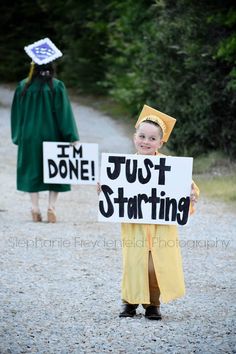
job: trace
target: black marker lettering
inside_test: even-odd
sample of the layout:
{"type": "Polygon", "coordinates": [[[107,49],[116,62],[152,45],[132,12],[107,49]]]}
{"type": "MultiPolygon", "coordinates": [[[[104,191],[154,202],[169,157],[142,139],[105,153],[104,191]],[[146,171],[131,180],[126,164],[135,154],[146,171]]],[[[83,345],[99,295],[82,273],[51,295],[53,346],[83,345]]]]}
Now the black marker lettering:
{"type": "Polygon", "coordinates": [[[65,145],[57,144],[57,148],[60,148],[61,150],[61,154],[58,154],[57,157],[60,158],[65,158],[69,157],[69,154],[66,154],[65,151],[67,148],[71,148],[70,147],[69,143],[68,145],[65,145]]]}
{"type": "Polygon", "coordinates": [[[105,211],[104,206],[104,202],[102,201],[99,202],[99,209],[101,213],[104,217],[108,218],[112,216],[114,212],[114,208],[109,196],[113,194],[113,190],[108,186],[107,185],[103,185],[101,186],[102,192],[103,192],[106,199],[107,205],[107,211],[105,211]]]}
{"type": "Polygon", "coordinates": [[[132,160],[133,162],[133,166],[132,171],[131,173],[131,159],[128,159],[126,163],[126,178],[129,183],[132,183],[136,181],[137,173],[137,160],[132,160]]]}
{"type": "Polygon", "coordinates": [[[143,218],[142,209],[142,202],[147,203],[149,201],[147,195],[145,194],[138,194],[138,218],[141,219],[143,218]]]}
{"type": "MultiPolygon", "coordinates": [[[[159,219],[164,219],[165,217],[164,209],[165,203],[165,199],[163,199],[161,198],[160,201],[159,217],[159,219]]],[[[166,196],[165,195],[165,192],[163,191],[159,194],[161,194],[161,197],[166,196]]]]}
{"type": "Polygon", "coordinates": [[[171,221],[175,221],[176,220],[177,208],[177,203],[176,199],[167,197],[166,199],[165,210],[165,221],[169,221],[170,219],[170,208],[172,208],[171,219],[171,221]]]}
{"type": "Polygon", "coordinates": [[[81,144],[80,146],[77,150],[75,145],[74,147],[73,145],[73,158],[74,158],[77,156],[75,155],[79,155],[80,158],[84,157],[83,156],[83,149],[81,144]]]}
{"type": "Polygon", "coordinates": [[[114,180],[118,178],[120,174],[121,167],[122,166],[120,165],[125,163],[125,157],[121,156],[109,156],[108,161],[108,162],[113,163],[114,163],[114,167],[113,172],[112,172],[110,167],[107,168],[107,176],[112,180],[114,180]]]}
{"type": "Polygon", "coordinates": [[[65,160],[61,160],[59,163],[59,171],[61,178],[64,178],[62,179],[66,178],[68,170],[67,165],[65,160]]]}
{"type": "Polygon", "coordinates": [[[177,213],[177,221],[179,225],[185,225],[187,223],[189,212],[190,201],[190,197],[184,197],[180,199],[178,205],[178,210],[183,213],[181,219],[180,213],[177,213]]]}
{"type": "Polygon", "coordinates": [[[71,180],[73,177],[73,172],[74,174],[77,179],[79,178],[78,173],[78,160],[76,160],[72,162],[73,161],[69,160],[69,176],[71,180]]]}
{"type": "Polygon", "coordinates": [[[58,169],[56,163],[53,161],[55,160],[49,159],[48,160],[49,176],[49,178],[52,178],[56,176],[58,172],[58,169]],[[52,172],[52,168],[54,169],[52,172]]]}
{"type": "Polygon", "coordinates": [[[135,197],[129,198],[127,207],[128,211],[127,210],[128,218],[131,219],[137,219],[137,196],[133,196],[135,197]]]}
{"type": "Polygon", "coordinates": [[[159,174],[158,183],[160,185],[165,185],[165,172],[167,171],[171,171],[171,166],[167,166],[165,165],[166,159],[167,158],[160,158],[160,163],[159,165],[155,165],[155,170],[159,170],[159,174]]]}
{"type": "Polygon", "coordinates": [[[156,188],[152,188],[151,192],[151,196],[148,199],[149,203],[151,203],[151,207],[152,213],[151,217],[153,220],[157,219],[157,204],[160,203],[160,197],[157,197],[157,190],[156,188]]]}
{"type": "Polygon", "coordinates": [[[142,169],[140,167],[138,170],[138,178],[140,183],[144,184],[149,182],[151,177],[151,173],[150,168],[154,167],[153,166],[153,164],[151,160],[149,159],[144,159],[144,165],[146,169],[147,175],[146,177],[143,177],[142,173],[142,169]]]}
{"type": "Polygon", "coordinates": [[[114,198],[114,203],[118,203],[119,205],[119,217],[124,217],[124,204],[127,203],[128,199],[127,197],[124,197],[124,188],[119,187],[118,190],[118,197],[116,198],[114,198]]]}
{"type": "Polygon", "coordinates": [[[89,180],[88,172],[88,168],[85,168],[85,166],[88,166],[88,161],[86,160],[81,160],[81,180],[89,180]]]}

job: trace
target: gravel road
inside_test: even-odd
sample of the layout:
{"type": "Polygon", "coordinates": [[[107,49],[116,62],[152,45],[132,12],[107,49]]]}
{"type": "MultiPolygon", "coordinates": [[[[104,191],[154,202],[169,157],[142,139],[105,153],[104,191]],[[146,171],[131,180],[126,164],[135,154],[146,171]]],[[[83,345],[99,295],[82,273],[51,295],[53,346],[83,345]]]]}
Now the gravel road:
{"type": "MultiPolygon", "coordinates": [[[[0,168],[1,174],[0,193],[1,197],[0,212],[1,252],[0,269],[1,277],[0,298],[1,302],[0,311],[1,324],[0,329],[0,354],[15,353],[63,354],[72,353],[148,353],[236,353],[235,340],[235,249],[236,221],[235,214],[226,206],[200,198],[197,211],[188,226],[180,228],[180,236],[186,284],[186,297],[162,306],[163,321],[150,321],[144,318],[144,310],[139,306],[137,318],[127,319],[119,319],[121,269],[122,265],[119,224],[105,223],[97,223],[97,196],[94,186],[73,186],[71,192],[60,194],[57,209],[59,222],[55,224],[31,222],[29,198],[27,194],[15,190],[16,147],[10,141],[10,106],[13,93],[7,86],[0,86],[0,149],[1,153],[0,168]]],[[[73,108],[77,121],[82,142],[98,142],[100,152],[114,152],[129,153],[133,152],[130,134],[124,126],[97,111],[73,102],[73,108]]],[[[43,193],[40,200],[43,217],[46,217],[47,193],[43,193]]]]}

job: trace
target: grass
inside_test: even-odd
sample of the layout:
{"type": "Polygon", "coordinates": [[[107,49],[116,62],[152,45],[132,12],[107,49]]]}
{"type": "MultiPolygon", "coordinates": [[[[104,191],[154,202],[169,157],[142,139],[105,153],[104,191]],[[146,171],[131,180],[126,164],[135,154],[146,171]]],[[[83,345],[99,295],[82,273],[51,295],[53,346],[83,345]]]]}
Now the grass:
{"type": "Polygon", "coordinates": [[[194,178],[200,189],[202,195],[207,197],[213,200],[221,201],[228,204],[235,209],[236,207],[236,162],[231,160],[225,155],[221,152],[214,151],[216,152],[209,153],[203,156],[194,159],[194,178]]]}
{"type": "Polygon", "coordinates": [[[201,193],[205,196],[209,198],[227,203],[234,205],[235,208],[236,206],[236,175],[213,176],[209,176],[201,175],[200,176],[196,176],[195,180],[200,189],[201,193]]]}
{"type": "Polygon", "coordinates": [[[193,170],[194,168],[194,173],[199,174],[206,174],[210,173],[214,175],[227,174],[231,174],[235,168],[235,165],[226,155],[219,151],[215,151],[204,155],[203,155],[194,159],[194,163],[193,170]]]}

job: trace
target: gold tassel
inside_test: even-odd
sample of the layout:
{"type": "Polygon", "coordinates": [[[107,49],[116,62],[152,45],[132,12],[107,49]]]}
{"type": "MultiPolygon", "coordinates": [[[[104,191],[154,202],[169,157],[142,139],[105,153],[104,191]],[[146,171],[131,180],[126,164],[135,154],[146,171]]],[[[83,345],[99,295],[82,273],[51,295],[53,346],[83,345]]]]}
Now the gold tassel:
{"type": "Polygon", "coordinates": [[[28,75],[27,82],[30,82],[32,78],[34,70],[35,65],[36,64],[32,61],[30,65],[30,70],[28,75]]]}

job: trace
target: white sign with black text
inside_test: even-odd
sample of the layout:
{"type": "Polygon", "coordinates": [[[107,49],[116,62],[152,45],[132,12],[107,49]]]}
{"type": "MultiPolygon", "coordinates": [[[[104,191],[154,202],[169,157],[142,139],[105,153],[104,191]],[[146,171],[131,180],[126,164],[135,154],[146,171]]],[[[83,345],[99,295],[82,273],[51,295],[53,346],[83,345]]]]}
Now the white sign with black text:
{"type": "Polygon", "coordinates": [[[61,142],[43,142],[43,161],[44,179],[44,183],[51,184],[90,184],[95,185],[98,180],[98,145],[91,143],[78,143],[74,146],[69,143],[61,142]]]}
{"type": "Polygon", "coordinates": [[[192,179],[192,170],[193,158],[189,157],[148,156],[132,154],[128,155],[113,154],[103,153],[101,163],[101,175],[100,182],[102,190],[99,197],[99,221],[151,224],[169,224],[184,225],[187,223],[189,215],[190,198],[192,179]]]}

